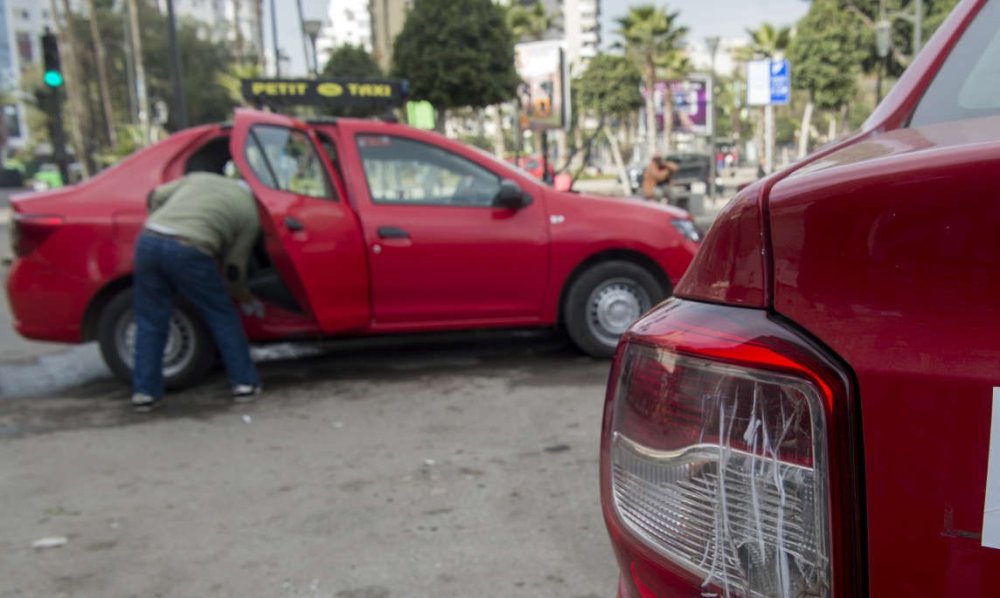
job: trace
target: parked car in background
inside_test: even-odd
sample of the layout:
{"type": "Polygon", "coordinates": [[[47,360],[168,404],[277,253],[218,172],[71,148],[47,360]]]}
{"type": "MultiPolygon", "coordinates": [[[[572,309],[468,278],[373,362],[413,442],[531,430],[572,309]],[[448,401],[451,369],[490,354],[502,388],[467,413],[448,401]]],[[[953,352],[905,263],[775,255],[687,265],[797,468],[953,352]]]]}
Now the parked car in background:
{"type": "MultiPolygon", "coordinates": [[[[670,178],[671,202],[682,207],[693,192],[703,194],[708,193],[711,176],[711,157],[705,154],[693,153],[676,153],[666,155],[665,159],[678,165],[678,169],[670,178]]],[[[628,169],[629,179],[633,194],[641,195],[642,178],[644,170],[649,160],[641,163],[635,163],[628,169]]]]}
{"type": "Polygon", "coordinates": [[[1000,0],[965,0],[957,7],[857,134],[743,190],[723,211],[673,297],[634,324],[619,345],[608,387],[601,448],[602,508],[621,571],[620,598],[727,596],[782,597],[984,597],[1000,595],[1000,283],[994,274],[1000,258],[1000,29],[1000,0]]]}
{"type": "MultiPolygon", "coordinates": [[[[131,306],[133,244],[147,216],[146,196],[156,186],[192,171],[237,172],[248,182],[259,204],[263,232],[249,269],[249,289],[267,305],[265,317],[244,319],[249,338],[259,342],[295,339],[483,328],[564,327],[578,347],[591,355],[609,357],[626,326],[671,292],[699,248],[700,235],[687,212],[632,200],[591,197],[555,190],[484,152],[437,135],[398,124],[348,119],[307,123],[272,113],[238,110],[233,125],[207,125],[185,130],[79,185],[11,199],[14,259],[6,284],[15,327],[27,338],[75,343],[98,339],[105,360],[116,374],[128,379],[132,360],[134,329],[131,306]]],[[[214,349],[201,321],[183,304],[173,316],[164,365],[167,383],[175,388],[192,383],[211,366],[214,349]]]]}

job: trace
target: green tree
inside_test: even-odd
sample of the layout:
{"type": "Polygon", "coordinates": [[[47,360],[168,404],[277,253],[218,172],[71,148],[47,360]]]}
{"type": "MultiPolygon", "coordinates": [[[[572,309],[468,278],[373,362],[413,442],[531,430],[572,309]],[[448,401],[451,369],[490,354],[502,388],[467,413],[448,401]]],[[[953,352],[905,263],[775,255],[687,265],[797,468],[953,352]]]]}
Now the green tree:
{"type": "MultiPolygon", "coordinates": [[[[646,92],[645,109],[647,137],[647,151],[650,156],[657,151],[655,111],[652,92],[659,71],[668,79],[683,76],[687,65],[681,47],[688,28],[678,25],[678,12],[671,13],[652,4],[630,7],[627,14],[617,20],[626,55],[641,73],[646,92]]],[[[665,149],[669,150],[672,124],[672,118],[666,117],[664,123],[665,149]]],[[[672,95],[667,93],[665,107],[667,115],[672,114],[673,106],[672,95]]]]}
{"type": "MultiPolygon", "coordinates": [[[[792,82],[794,86],[807,92],[809,100],[804,113],[800,135],[799,155],[804,155],[807,149],[809,126],[813,107],[833,113],[842,112],[855,95],[865,50],[861,47],[862,25],[857,15],[839,8],[836,0],[816,0],[797,26],[798,33],[793,40],[789,50],[790,59],[795,68],[792,82]]],[[[830,114],[830,119],[836,119],[835,114],[830,114]]]]}
{"type": "Polygon", "coordinates": [[[393,54],[394,59],[393,74],[409,80],[413,98],[430,101],[438,110],[438,126],[443,127],[446,109],[462,107],[483,107],[511,99],[515,96],[518,78],[514,68],[513,37],[504,19],[503,9],[488,0],[467,0],[461,3],[450,0],[416,0],[403,28],[394,43],[393,54]]]}
{"type": "MultiPolygon", "coordinates": [[[[574,97],[580,108],[599,115],[598,129],[593,136],[594,140],[602,133],[607,117],[627,118],[644,104],[639,89],[642,77],[635,65],[627,57],[608,54],[599,54],[591,60],[583,74],[574,83],[574,97]]],[[[607,137],[624,191],[627,195],[631,191],[620,147],[616,136],[610,133],[607,137]]]]}
{"type": "Polygon", "coordinates": [[[329,59],[322,69],[322,75],[332,77],[375,78],[383,77],[384,73],[372,56],[361,46],[346,44],[336,48],[331,54],[329,59]]]}
{"type": "MultiPolygon", "coordinates": [[[[347,44],[336,48],[331,54],[322,71],[322,76],[335,77],[347,77],[363,79],[384,77],[384,73],[372,56],[360,45],[356,46],[347,44]]],[[[321,109],[323,113],[334,116],[342,116],[362,118],[374,116],[384,112],[384,108],[365,106],[352,106],[350,107],[325,107],[321,109]]]]}

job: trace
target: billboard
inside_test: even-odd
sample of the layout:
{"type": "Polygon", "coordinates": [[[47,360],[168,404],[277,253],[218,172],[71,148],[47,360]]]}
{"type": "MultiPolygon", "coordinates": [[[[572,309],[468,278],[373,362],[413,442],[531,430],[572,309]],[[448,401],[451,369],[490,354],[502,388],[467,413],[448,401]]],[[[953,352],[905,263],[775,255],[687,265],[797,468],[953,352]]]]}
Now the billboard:
{"type": "MultiPolygon", "coordinates": [[[[667,110],[667,93],[673,98],[672,130],[697,135],[709,135],[712,129],[711,106],[711,83],[708,77],[695,75],[682,80],[655,82],[653,88],[653,101],[656,118],[657,132],[664,132],[665,114],[667,110]]],[[[644,86],[641,91],[645,99],[646,93],[644,86]]]]}
{"type": "Polygon", "coordinates": [[[518,88],[519,115],[522,128],[541,129],[564,128],[571,118],[570,113],[569,88],[563,49],[561,41],[540,41],[515,44],[515,68],[521,80],[518,88]]]}

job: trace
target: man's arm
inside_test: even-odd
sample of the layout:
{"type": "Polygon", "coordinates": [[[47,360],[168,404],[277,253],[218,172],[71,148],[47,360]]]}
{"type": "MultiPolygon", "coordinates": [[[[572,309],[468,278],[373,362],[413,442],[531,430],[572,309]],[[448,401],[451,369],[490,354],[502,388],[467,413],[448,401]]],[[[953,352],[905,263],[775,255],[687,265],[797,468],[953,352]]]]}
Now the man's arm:
{"type": "Polygon", "coordinates": [[[147,207],[150,214],[159,209],[176,191],[181,184],[184,178],[180,178],[168,183],[157,187],[152,190],[147,197],[147,207]]]}
{"type": "Polygon", "coordinates": [[[258,232],[258,226],[247,226],[242,229],[228,251],[224,259],[224,268],[226,285],[231,295],[241,301],[249,301],[252,297],[247,287],[246,272],[247,266],[258,232]]]}

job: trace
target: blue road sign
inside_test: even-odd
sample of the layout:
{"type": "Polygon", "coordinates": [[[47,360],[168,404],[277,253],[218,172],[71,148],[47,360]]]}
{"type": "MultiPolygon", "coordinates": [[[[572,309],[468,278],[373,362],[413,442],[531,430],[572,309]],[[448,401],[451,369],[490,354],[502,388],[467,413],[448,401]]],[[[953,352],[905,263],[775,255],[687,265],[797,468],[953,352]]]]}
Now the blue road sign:
{"type": "Polygon", "coordinates": [[[789,103],[791,88],[790,66],[788,60],[772,60],[770,63],[770,104],[785,104],[789,103]]]}

